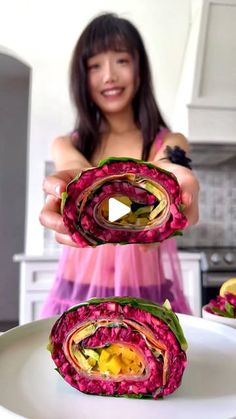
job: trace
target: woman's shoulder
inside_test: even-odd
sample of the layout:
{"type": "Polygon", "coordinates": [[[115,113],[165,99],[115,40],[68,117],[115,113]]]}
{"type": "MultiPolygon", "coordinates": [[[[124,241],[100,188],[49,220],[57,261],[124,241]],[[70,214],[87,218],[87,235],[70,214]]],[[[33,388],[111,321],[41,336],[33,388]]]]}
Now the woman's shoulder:
{"type": "Polygon", "coordinates": [[[157,150],[159,149],[164,142],[168,141],[168,143],[174,141],[172,142],[176,142],[176,140],[181,143],[185,144],[189,142],[187,141],[186,137],[183,134],[178,132],[174,132],[167,128],[165,128],[161,130],[160,131],[157,135],[154,142],[157,150]]]}
{"type": "Polygon", "coordinates": [[[53,139],[52,144],[53,147],[72,145],[73,139],[73,138],[72,134],[66,134],[64,135],[60,135],[53,139]]]}
{"type": "Polygon", "coordinates": [[[149,159],[152,160],[156,154],[160,149],[162,147],[163,143],[168,142],[168,144],[172,144],[170,143],[176,144],[176,142],[181,145],[185,145],[189,143],[188,142],[186,138],[183,134],[176,132],[172,132],[170,129],[166,128],[162,128],[158,133],[155,138],[152,145],[150,152],[149,159]]]}
{"type": "Polygon", "coordinates": [[[168,138],[168,139],[175,138],[173,139],[187,140],[185,136],[182,133],[178,132],[174,132],[169,130],[165,130],[165,132],[163,136],[163,138],[164,140],[168,138]]]}
{"type": "Polygon", "coordinates": [[[170,128],[161,128],[157,134],[156,135],[152,145],[152,153],[156,153],[159,150],[163,143],[166,139],[168,137],[174,134],[168,129],[170,128]]]}
{"type": "Polygon", "coordinates": [[[164,144],[166,142],[168,142],[168,145],[173,146],[171,145],[175,146],[177,145],[185,149],[189,147],[189,143],[186,137],[181,133],[177,132],[173,132],[169,131],[165,136],[163,140],[164,144]]]}

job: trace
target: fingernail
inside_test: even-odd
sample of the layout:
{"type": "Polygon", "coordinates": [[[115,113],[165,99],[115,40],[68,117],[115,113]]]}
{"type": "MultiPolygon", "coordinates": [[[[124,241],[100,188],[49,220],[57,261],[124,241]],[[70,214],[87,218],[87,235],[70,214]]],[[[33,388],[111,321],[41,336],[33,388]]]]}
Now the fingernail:
{"type": "Polygon", "coordinates": [[[56,193],[58,197],[61,197],[60,186],[61,185],[56,185],[55,190],[56,193]]]}

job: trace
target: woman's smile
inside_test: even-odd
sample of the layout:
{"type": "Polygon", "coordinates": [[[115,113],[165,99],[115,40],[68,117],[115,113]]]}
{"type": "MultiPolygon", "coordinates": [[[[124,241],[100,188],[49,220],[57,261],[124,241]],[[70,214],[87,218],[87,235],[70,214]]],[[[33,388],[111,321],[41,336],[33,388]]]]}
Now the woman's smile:
{"type": "Polygon", "coordinates": [[[111,98],[114,98],[120,96],[124,90],[124,88],[109,88],[111,89],[106,89],[101,92],[103,96],[111,98]]]}
{"type": "Polygon", "coordinates": [[[104,114],[118,113],[132,107],[132,102],[137,90],[137,78],[135,70],[134,60],[130,53],[123,51],[107,51],[95,55],[88,59],[87,65],[88,71],[88,85],[90,96],[92,100],[104,114]]]}

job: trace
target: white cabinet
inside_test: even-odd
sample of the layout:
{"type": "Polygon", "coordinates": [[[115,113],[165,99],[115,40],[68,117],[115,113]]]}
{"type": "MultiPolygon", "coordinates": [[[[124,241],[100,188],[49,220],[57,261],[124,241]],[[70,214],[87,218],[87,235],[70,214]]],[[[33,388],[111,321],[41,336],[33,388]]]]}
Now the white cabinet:
{"type": "Polygon", "coordinates": [[[58,263],[58,255],[36,256],[14,255],[14,262],[20,262],[20,279],[19,312],[19,325],[33,321],[38,319],[41,307],[53,283],[58,263]]]}
{"type": "Polygon", "coordinates": [[[191,81],[191,88],[189,89],[186,84],[181,93],[191,92],[191,97],[187,104],[188,112],[188,137],[194,142],[235,143],[236,121],[236,97],[235,93],[236,85],[236,74],[234,69],[236,68],[236,54],[234,53],[236,46],[235,28],[236,14],[236,4],[235,0],[205,0],[197,3],[202,4],[202,8],[201,13],[195,13],[195,22],[191,26],[191,32],[189,36],[189,44],[187,50],[183,74],[183,80],[191,81]],[[193,68],[194,65],[194,73],[193,78],[189,77],[189,69],[193,68]],[[193,57],[193,50],[196,45],[196,53],[193,57]]]}
{"type": "Polygon", "coordinates": [[[181,267],[183,278],[183,285],[184,293],[189,302],[192,312],[194,316],[201,316],[201,309],[202,305],[201,300],[202,300],[201,287],[201,282],[200,259],[200,253],[179,252],[181,267]]]}
{"type": "MultiPolygon", "coordinates": [[[[58,255],[36,256],[15,255],[14,261],[20,262],[20,304],[19,323],[22,324],[33,321],[38,319],[41,307],[53,283],[58,262],[58,255]]],[[[201,316],[201,292],[200,269],[200,255],[197,253],[179,252],[181,266],[183,274],[183,282],[184,292],[188,300],[194,316],[201,316]]]]}

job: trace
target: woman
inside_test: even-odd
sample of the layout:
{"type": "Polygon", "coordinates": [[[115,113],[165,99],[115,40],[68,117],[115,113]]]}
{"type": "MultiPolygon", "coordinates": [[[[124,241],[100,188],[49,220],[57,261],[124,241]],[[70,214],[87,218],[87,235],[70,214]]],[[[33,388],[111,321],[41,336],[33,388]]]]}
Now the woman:
{"type": "Polygon", "coordinates": [[[94,296],[101,297],[116,295],[129,295],[151,299],[160,303],[168,297],[174,310],[183,313],[190,313],[190,309],[183,293],[180,268],[174,239],[170,239],[159,245],[144,245],[132,244],[124,246],[107,244],[93,248],[79,248],[68,235],[60,214],[60,195],[66,188],[67,183],[80,171],[97,165],[100,160],[110,156],[135,158],[149,161],[175,174],[182,189],[182,198],[189,225],[198,222],[198,182],[188,166],[188,159],[179,159],[174,165],[167,157],[166,147],[179,147],[180,154],[184,157],[189,148],[188,142],[183,135],[171,133],[161,115],[154,97],[148,60],[142,39],[136,28],[127,20],[108,13],[97,17],[86,27],[76,44],[71,63],[71,91],[77,114],[77,121],[75,129],[72,134],[55,139],[52,148],[53,159],[58,172],[52,176],[47,177],[44,182],[44,189],[48,196],[39,219],[43,225],[56,231],[57,242],[65,244],[53,287],[43,308],[42,317],[58,314],[75,304],[94,296]]]}

